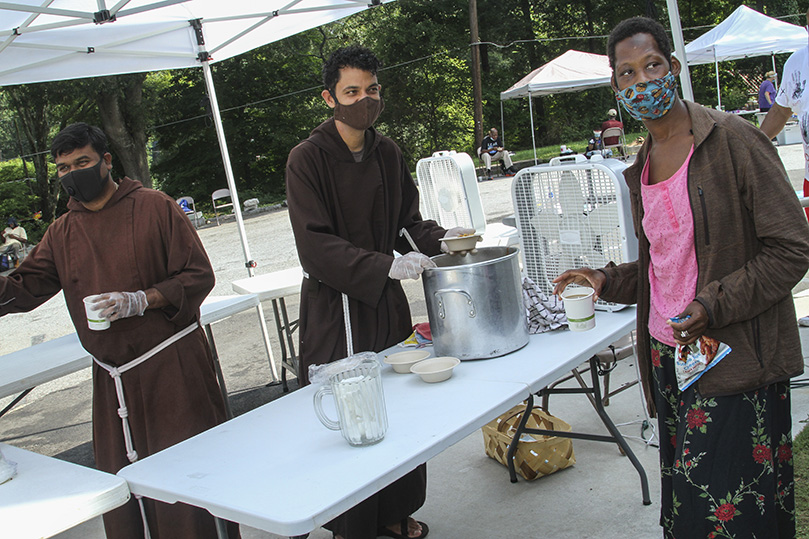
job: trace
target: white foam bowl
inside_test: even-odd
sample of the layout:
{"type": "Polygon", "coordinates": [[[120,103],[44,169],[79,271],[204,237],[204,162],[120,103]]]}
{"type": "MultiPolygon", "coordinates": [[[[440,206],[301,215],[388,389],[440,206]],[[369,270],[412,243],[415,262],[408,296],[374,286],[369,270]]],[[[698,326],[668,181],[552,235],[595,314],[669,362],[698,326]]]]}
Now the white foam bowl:
{"type": "Polygon", "coordinates": [[[384,362],[391,365],[396,373],[407,374],[411,373],[411,367],[416,363],[429,358],[430,352],[426,350],[410,350],[395,353],[385,357],[384,362]]]}
{"type": "Polygon", "coordinates": [[[446,238],[442,238],[441,241],[445,242],[451,252],[460,251],[466,251],[474,249],[476,245],[482,238],[480,235],[470,235],[468,236],[459,236],[446,238]]]}
{"type": "Polygon", "coordinates": [[[458,358],[446,356],[422,360],[410,367],[410,372],[417,374],[426,382],[432,383],[445,381],[451,377],[453,370],[460,362],[458,358]]]}

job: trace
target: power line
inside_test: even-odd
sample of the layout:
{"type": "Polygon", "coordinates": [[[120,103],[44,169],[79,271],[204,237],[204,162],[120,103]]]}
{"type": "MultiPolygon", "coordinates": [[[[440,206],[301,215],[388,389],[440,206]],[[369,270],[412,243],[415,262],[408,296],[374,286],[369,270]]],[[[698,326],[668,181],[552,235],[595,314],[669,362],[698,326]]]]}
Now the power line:
{"type": "MultiPolygon", "coordinates": [[[[599,35],[595,36],[570,36],[551,38],[540,38],[516,40],[504,44],[488,41],[481,41],[452,49],[441,51],[381,68],[380,71],[385,71],[403,67],[414,63],[426,61],[439,56],[447,56],[461,51],[465,51],[476,45],[484,45],[491,46],[501,49],[505,49],[520,44],[541,43],[571,40],[606,39],[609,35],[599,35]]],[[[302,89],[231,107],[221,110],[221,112],[229,112],[263,104],[319,89],[320,84],[302,89]]],[[[202,114],[148,127],[146,129],[154,131],[162,128],[206,118],[210,116],[209,114],[202,114]]],[[[718,25],[699,25],[683,28],[683,30],[697,30],[714,27],[718,25]]],[[[798,18],[806,14],[790,14],[771,18],[777,19],[798,18]]],[[[26,159],[49,151],[44,151],[16,157],[26,159]]]]}

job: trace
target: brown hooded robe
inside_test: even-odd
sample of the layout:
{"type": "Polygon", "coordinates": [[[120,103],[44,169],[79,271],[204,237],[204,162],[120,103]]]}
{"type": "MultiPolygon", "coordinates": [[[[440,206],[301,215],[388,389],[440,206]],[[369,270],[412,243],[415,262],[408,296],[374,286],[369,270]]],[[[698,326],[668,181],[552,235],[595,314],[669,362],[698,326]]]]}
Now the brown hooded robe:
{"type": "MultiPolygon", "coordinates": [[[[197,234],[175,201],[161,192],[143,188],[141,183],[124,177],[113,196],[101,211],[91,212],[71,197],[67,213],[55,221],[18,269],[6,278],[0,276],[0,314],[31,311],[63,289],[66,304],[83,347],[100,361],[117,367],[134,359],[199,319],[199,306],[215,284],[213,270],[197,234]],[[114,321],[106,331],[89,330],[82,298],[104,292],[145,290],[154,287],[171,303],[166,308],[145,310],[144,315],[114,321]]],[[[198,329],[122,376],[134,447],[140,459],[208,429],[225,420],[224,407],[207,342],[202,329],[198,329]]],[[[113,380],[106,371],[93,364],[93,440],[97,468],[113,474],[128,464],[113,380]]],[[[153,539],[216,538],[213,519],[207,511],[180,504],[168,505],[144,499],[153,539]]],[[[140,513],[135,499],[103,516],[108,538],[142,539],[143,535],[140,513]]]]}
{"type": "MultiPolygon", "coordinates": [[[[347,356],[341,292],[348,295],[353,337],[354,351],[380,351],[405,339],[412,330],[409,306],[400,282],[388,278],[394,250],[405,254],[413,249],[398,233],[401,228],[406,228],[421,251],[429,256],[440,253],[440,239],[446,231],[433,221],[422,220],[419,211],[418,191],[397,145],[371,128],[367,131],[362,159],[358,163],[339,134],[333,119],[329,119],[315,129],[310,136],[291,151],[286,170],[287,196],[290,218],[302,267],[309,277],[303,279],[300,312],[300,380],[307,384],[309,365],[331,362],[347,356]]],[[[397,523],[424,504],[426,485],[426,467],[422,465],[331,522],[329,528],[346,539],[375,538],[379,527],[397,523]]]]}

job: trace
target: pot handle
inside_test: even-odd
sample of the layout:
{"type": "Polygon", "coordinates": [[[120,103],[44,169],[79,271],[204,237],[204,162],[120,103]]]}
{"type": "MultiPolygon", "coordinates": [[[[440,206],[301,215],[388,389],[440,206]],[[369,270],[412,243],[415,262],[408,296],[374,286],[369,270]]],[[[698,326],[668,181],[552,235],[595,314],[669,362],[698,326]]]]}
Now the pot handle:
{"type": "Polygon", "coordinates": [[[445,319],[445,313],[442,298],[441,300],[440,294],[451,293],[455,293],[460,294],[466,297],[470,310],[468,314],[469,318],[474,318],[476,315],[476,309],[471,295],[463,289],[457,289],[453,288],[451,289],[440,289],[434,292],[434,295],[438,302],[438,314],[441,319],[445,319]]]}

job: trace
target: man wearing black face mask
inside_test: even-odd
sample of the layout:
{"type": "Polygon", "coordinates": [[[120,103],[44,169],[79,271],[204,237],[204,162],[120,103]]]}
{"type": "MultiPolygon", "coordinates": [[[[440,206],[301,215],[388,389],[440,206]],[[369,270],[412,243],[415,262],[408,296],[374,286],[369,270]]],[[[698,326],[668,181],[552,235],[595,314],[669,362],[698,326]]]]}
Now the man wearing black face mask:
{"type": "MultiPolygon", "coordinates": [[[[372,126],[384,107],[377,76],[379,61],[369,49],[353,46],[335,51],[323,67],[323,99],[335,113],[290,152],[286,172],[288,210],[301,264],[307,275],[302,284],[300,319],[300,380],[308,383],[308,366],[343,359],[349,352],[344,316],[350,316],[354,351],[381,351],[407,338],[412,326],[408,304],[400,280],[417,279],[424,269],[435,265],[427,256],[441,253],[443,236],[457,236],[472,230],[445,230],[432,221],[421,220],[418,193],[399,148],[392,140],[379,134],[372,126]],[[421,252],[414,251],[399,231],[405,228],[421,252]],[[394,258],[394,249],[405,256],[394,258]]],[[[421,466],[326,525],[338,536],[344,539],[372,539],[378,536],[419,538],[427,535],[428,527],[409,516],[425,502],[426,469],[421,466]]]]}
{"type": "MultiPolygon", "coordinates": [[[[53,139],[52,153],[63,188],[70,196],[67,213],[56,220],[14,273],[0,279],[0,314],[31,311],[62,290],[71,317],[83,347],[93,355],[93,440],[96,465],[100,469],[113,474],[126,465],[208,429],[225,420],[225,412],[206,338],[199,325],[200,305],[214,285],[214,273],[195,230],[174,200],[129,178],[112,180],[112,160],[101,129],[81,123],[68,126],[53,139]],[[111,325],[100,332],[89,328],[83,298],[96,295],[96,306],[111,325]],[[120,382],[124,395],[115,391],[120,382]],[[120,371],[117,381],[112,375],[120,371]]],[[[142,508],[134,498],[127,504],[103,516],[107,538],[144,538],[144,520],[154,536],[180,538],[217,537],[214,521],[206,511],[181,504],[172,505],[143,500],[142,508]]]]}

